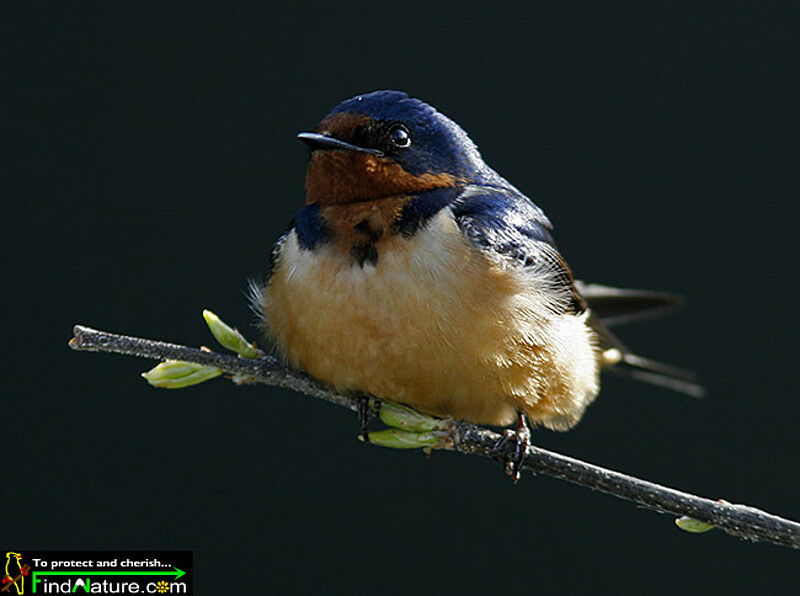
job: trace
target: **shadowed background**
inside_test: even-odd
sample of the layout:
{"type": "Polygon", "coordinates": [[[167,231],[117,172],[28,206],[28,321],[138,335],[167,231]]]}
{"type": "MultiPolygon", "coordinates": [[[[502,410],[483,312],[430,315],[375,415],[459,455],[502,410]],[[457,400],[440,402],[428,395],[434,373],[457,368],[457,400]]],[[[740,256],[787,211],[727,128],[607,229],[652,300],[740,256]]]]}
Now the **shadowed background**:
{"type": "Polygon", "coordinates": [[[4,22],[14,46],[5,53],[13,173],[7,199],[5,345],[2,544],[15,549],[192,549],[198,593],[338,592],[427,593],[484,589],[571,593],[780,593],[798,585],[798,552],[738,541],[717,531],[697,537],[678,531],[670,519],[553,479],[527,476],[513,487],[496,463],[457,455],[392,451],[358,444],[355,415],[304,396],[258,386],[238,388],[220,380],[177,392],[155,391],[137,376],[153,363],[115,356],[72,353],[66,346],[73,324],[197,345],[214,345],[199,313],[207,307],[255,337],[244,294],[247,278],[263,276],[271,246],[301,204],[307,151],[293,136],[312,127],[341,99],[380,88],[400,88],[435,105],[467,130],[489,164],[535,200],[552,219],[560,248],[579,278],[616,285],[676,291],[688,297],[685,309],[670,317],[618,330],[640,354],[697,369],[709,390],[709,400],[696,401],[618,378],[606,378],[602,395],[570,433],[534,432],[537,445],[702,495],[747,503],[797,520],[800,440],[795,336],[798,330],[797,34],[790,14],[742,6],[682,9],[629,7],[496,10],[406,4],[370,9],[318,3],[271,9],[259,3],[122,9],[93,3],[19,9],[4,22]]]}

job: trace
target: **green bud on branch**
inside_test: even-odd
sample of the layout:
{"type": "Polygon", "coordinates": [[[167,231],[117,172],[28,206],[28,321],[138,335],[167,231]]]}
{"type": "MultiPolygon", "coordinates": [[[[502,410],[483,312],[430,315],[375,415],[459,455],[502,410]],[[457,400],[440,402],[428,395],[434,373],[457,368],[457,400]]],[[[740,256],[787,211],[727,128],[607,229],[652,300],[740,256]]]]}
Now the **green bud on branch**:
{"type": "Polygon", "coordinates": [[[431,448],[440,448],[445,445],[446,437],[443,433],[435,432],[411,432],[392,428],[373,432],[365,433],[366,436],[359,436],[359,440],[365,441],[380,446],[398,449],[431,448]]]}
{"type": "Polygon", "coordinates": [[[711,530],[716,527],[712,525],[695,519],[688,516],[682,516],[675,519],[676,525],[681,529],[687,532],[694,533],[703,533],[711,530]]]}
{"type": "Polygon", "coordinates": [[[222,375],[223,371],[219,368],[181,361],[171,360],[166,360],[141,375],[150,385],[161,388],[175,389],[187,387],[198,384],[222,375]]]}
{"type": "Polygon", "coordinates": [[[264,355],[256,348],[254,343],[249,343],[237,329],[231,327],[222,321],[216,314],[209,310],[203,310],[203,316],[211,332],[219,343],[224,347],[236,353],[245,358],[253,359],[264,355]]]}

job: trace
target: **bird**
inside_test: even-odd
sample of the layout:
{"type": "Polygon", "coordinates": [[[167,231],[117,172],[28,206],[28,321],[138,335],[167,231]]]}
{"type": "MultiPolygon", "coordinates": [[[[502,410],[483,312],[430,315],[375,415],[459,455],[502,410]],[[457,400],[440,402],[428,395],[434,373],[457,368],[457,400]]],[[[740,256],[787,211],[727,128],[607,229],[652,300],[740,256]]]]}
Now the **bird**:
{"type": "Polygon", "coordinates": [[[311,150],[305,181],[305,203],[272,249],[267,281],[254,287],[251,296],[265,333],[285,362],[335,389],[395,401],[429,415],[505,427],[517,423],[515,434],[524,447],[529,437],[528,424],[561,431],[574,427],[600,391],[600,372],[606,369],[695,396],[703,394],[690,372],[634,355],[604,326],[633,320],[674,308],[680,299],[668,293],[621,289],[577,281],[555,244],[552,224],[541,208],[486,164],[473,141],[460,126],[432,106],[401,91],[381,90],[348,98],[328,113],[313,131],[297,135],[311,150]]]}
{"type": "Polygon", "coordinates": [[[6,553],[6,561],[4,571],[4,576],[2,582],[4,587],[3,591],[8,591],[9,587],[8,583],[13,585],[17,594],[24,594],[24,578],[28,573],[28,566],[21,563],[23,556],[19,553],[10,551],[6,553]]]}

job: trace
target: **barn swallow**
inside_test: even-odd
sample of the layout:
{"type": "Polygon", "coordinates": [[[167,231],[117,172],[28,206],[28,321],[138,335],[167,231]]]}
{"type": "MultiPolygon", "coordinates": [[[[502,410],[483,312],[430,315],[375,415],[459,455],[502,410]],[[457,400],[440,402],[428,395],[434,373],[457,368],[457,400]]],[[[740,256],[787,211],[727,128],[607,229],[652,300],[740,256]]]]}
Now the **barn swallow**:
{"type": "Polygon", "coordinates": [[[677,301],[672,295],[577,283],[555,244],[552,225],[542,210],[484,162],[475,144],[457,124],[426,103],[398,91],[383,90],[357,96],[340,103],[311,131],[297,135],[311,149],[305,182],[306,202],[273,250],[269,278],[254,296],[266,332],[287,362],[340,391],[364,393],[405,404],[426,414],[506,427],[517,420],[519,434],[525,433],[525,421],[563,431],[577,423],[600,391],[600,371],[606,368],[695,396],[702,392],[685,371],[632,355],[604,326],[668,309],[677,301]]]}

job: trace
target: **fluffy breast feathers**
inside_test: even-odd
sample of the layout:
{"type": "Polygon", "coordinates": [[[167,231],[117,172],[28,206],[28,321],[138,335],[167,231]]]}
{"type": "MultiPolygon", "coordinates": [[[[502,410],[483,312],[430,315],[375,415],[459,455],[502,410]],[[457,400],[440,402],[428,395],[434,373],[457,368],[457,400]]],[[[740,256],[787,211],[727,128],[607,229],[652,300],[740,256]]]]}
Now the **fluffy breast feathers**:
{"type": "Polygon", "coordinates": [[[375,245],[380,257],[374,264],[359,264],[333,242],[310,249],[302,248],[294,230],[285,237],[275,260],[271,278],[258,299],[264,315],[265,330],[290,364],[343,391],[360,391],[410,405],[426,413],[503,426],[511,422],[517,409],[527,412],[532,422],[563,431],[577,422],[598,391],[598,350],[584,313],[565,311],[564,304],[570,301],[569,290],[561,290],[556,277],[564,273],[551,258],[522,268],[500,253],[484,250],[448,207],[438,212],[415,235],[383,235],[375,245]]]}

